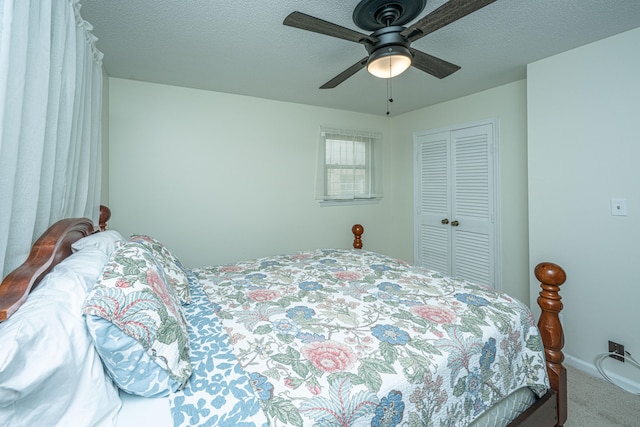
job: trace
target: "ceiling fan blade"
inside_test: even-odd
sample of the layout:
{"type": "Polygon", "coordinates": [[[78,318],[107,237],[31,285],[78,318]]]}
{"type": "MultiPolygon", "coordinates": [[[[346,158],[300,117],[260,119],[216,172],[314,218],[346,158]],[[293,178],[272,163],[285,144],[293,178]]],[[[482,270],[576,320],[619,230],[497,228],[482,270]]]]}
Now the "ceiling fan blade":
{"type": "Polygon", "coordinates": [[[376,42],[376,38],[324,20],[296,11],[288,15],[285,19],[283,23],[285,25],[334,37],[345,40],[363,44],[372,44],[376,42]]]}
{"type": "Polygon", "coordinates": [[[451,0],[430,13],[411,26],[402,31],[401,35],[411,42],[419,39],[430,33],[435,31],[484,7],[496,1],[497,0],[451,0]]]}
{"type": "Polygon", "coordinates": [[[361,60],[344,71],[320,87],[320,89],[329,89],[334,88],[347,79],[366,66],[367,61],[369,57],[366,57],[361,60]]]}
{"type": "Polygon", "coordinates": [[[438,58],[413,48],[409,49],[413,56],[412,63],[411,65],[418,69],[434,76],[440,79],[444,78],[459,70],[461,67],[438,58]]]}

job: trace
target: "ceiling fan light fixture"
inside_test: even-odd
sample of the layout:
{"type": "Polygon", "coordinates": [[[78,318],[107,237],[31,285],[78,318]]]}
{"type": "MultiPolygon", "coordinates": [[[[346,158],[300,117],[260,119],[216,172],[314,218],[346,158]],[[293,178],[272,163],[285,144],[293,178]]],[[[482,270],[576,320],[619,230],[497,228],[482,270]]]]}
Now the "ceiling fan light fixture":
{"type": "Polygon", "coordinates": [[[391,78],[401,74],[411,66],[412,58],[409,49],[401,45],[393,45],[379,48],[370,54],[367,64],[367,68],[368,72],[376,77],[383,78],[391,78]]]}

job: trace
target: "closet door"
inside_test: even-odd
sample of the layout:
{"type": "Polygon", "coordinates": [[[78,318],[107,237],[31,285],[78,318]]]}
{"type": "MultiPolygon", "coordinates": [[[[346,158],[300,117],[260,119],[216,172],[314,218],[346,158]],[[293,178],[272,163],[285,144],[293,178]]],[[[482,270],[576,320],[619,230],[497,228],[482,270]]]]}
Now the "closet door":
{"type": "Polygon", "coordinates": [[[416,254],[415,255],[415,264],[449,275],[451,271],[451,240],[452,228],[449,224],[451,220],[450,145],[450,131],[441,133],[427,134],[420,137],[416,145],[417,151],[416,155],[417,163],[415,193],[416,217],[415,224],[416,228],[414,237],[416,254]]]}
{"type": "Polygon", "coordinates": [[[417,134],[415,140],[416,171],[415,176],[416,233],[415,240],[416,264],[452,276],[495,287],[495,226],[494,146],[493,124],[483,124],[440,132],[417,134]]]}

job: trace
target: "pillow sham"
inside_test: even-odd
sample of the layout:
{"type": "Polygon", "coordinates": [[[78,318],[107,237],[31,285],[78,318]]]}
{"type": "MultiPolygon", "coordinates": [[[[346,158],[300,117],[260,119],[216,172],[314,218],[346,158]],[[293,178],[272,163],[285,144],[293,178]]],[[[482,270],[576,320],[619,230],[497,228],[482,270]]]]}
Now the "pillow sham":
{"type": "Polygon", "coordinates": [[[164,270],[167,277],[171,285],[174,289],[182,302],[187,305],[191,302],[191,298],[189,284],[189,274],[188,269],[184,268],[179,259],[172,253],[160,242],[154,238],[146,235],[135,234],[130,237],[130,241],[135,241],[147,247],[153,254],[164,270]]]}
{"type": "Polygon", "coordinates": [[[113,252],[99,279],[86,299],[83,308],[86,318],[86,324],[109,375],[123,391],[146,397],[164,396],[185,386],[192,372],[189,357],[189,345],[187,328],[180,300],[169,285],[163,270],[147,247],[137,242],[124,243],[113,252]]]}
{"type": "Polygon", "coordinates": [[[81,309],[88,289],[93,286],[108,259],[102,251],[89,248],[71,255],[52,270],[31,293],[24,304],[6,321],[0,324],[0,342],[2,346],[0,353],[0,425],[7,426],[60,425],[88,425],[105,426],[114,425],[121,405],[117,389],[105,371],[86,327],[81,309]]]}
{"type": "Polygon", "coordinates": [[[96,232],[78,240],[71,245],[72,251],[76,252],[88,247],[94,247],[104,251],[107,256],[113,252],[120,242],[124,241],[125,239],[120,233],[114,230],[104,230],[106,231],[96,232]]]}

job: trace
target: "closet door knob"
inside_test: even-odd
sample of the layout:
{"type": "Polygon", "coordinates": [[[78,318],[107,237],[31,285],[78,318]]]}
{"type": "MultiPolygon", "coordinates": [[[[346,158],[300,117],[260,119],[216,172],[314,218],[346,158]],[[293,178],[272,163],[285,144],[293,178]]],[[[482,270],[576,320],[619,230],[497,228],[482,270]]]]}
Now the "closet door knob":
{"type": "Polygon", "coordinates": [[[457,226],[459,225],[459,221],[455,220],[451,222],[451,226],[457,226]]]}
{"type": "Polygon", "coordinates": [[[449,221],[446,217],[445,219],[443,219],[442,218],[441,223],[445,225],[449,223],[449,221]]]}

